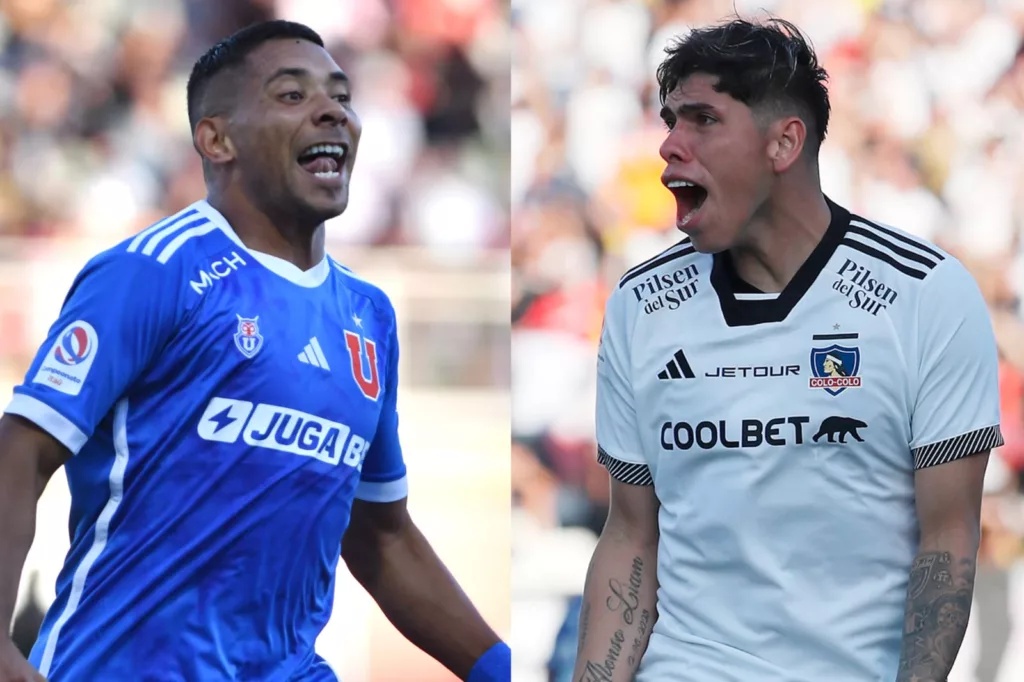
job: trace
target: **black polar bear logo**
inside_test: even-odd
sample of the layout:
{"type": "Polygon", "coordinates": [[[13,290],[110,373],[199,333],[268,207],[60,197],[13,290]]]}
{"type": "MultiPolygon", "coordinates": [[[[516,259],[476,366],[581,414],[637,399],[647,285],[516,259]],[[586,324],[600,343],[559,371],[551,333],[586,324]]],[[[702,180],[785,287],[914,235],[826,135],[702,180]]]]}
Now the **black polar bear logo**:
{"type": "Polygon", "coordinates": [[[838,443],[846,443],[846,436],[851,435],[859,442],[865,442],[858,432],[859,428],[868,428],[865,422],[853,418],[838,416],[832,416],[825,419],[822,423],[817,433],[813,438],[813,442],[818,442],[823,436],[827,436],[827,442],[835,443],[838,436],[838,443]]]}

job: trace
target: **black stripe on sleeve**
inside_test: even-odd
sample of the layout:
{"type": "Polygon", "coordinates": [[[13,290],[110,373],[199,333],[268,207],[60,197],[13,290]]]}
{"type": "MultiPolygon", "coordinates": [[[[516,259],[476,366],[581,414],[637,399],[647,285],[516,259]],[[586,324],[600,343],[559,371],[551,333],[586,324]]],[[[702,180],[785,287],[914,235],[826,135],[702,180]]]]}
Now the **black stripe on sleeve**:
{"type": "Polygon", "coordinates": [[[979,429],[942,441],[917,448],[913,452],[915,464],[915,469],[922,469],[946,463],[995,448],[1003,445],[1004,441],[999,425],[979,429]]]}
{"type": "Polygon", "coordinates": [[[622,461],[611,456],[602,448],[598,445],[598,462],[606,467],[611,477],[620,482],[640,486],[653,486],[653,478],[647,465],[622,461]]]}

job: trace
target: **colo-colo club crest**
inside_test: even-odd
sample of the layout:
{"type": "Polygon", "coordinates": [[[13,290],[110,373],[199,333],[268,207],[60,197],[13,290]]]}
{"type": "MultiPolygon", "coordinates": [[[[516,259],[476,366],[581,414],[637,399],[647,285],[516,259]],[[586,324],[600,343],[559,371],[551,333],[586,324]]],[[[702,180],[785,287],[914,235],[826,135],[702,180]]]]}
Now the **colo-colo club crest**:
{"type": "Polygon", "coordinates": [[[831,345],[812,348],[810,353],[811,371],[812,376],[809,380],[809,388],[822,389],[834,397],[847,389],[860,387],[862,379],[859,375],[861,357],[860,350],[856,345],[846,345],[834,342],[857,340],[858,334],[834,334],[832,335],[814,335],[813,340],[817,342],[824,341],[834,341],[831,345]]]}

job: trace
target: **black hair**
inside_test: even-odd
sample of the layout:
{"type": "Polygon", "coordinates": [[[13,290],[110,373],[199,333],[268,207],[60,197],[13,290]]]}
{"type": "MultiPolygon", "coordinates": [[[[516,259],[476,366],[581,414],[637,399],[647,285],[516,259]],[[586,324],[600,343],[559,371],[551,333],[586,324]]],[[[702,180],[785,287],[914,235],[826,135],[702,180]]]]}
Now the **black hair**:
{"type": "Polygon", "coordinates": [[[317,32],[303,24],[281,20],[274,20],[253,24],[238,31],[214,45],[195,62],[187,86],[187,103],[190,126],[194,132],[197,123],[205,114],[204,100],[209,84],[217,75],[227,70],[241,66],[250,53],[267,41],[279,39],[299,39],[324,47],[324,41],[317,32]]]}
{"type": "Polygon", "coordinates": [[[830,105],[826,86],[827,76],[809,42],[793,24],[781,19],[774,18],[761,23],[735,19],[722,24],[696,29],[667,48],[666,57],[657,69],[660,100],[663,105],[668,95],[686,79],[698,72],[718,78],[714,90],[728,95],[759,113],[798,115],[808,128],[808,140],[815,151],[825,139],[830,112],[830,105]]]}

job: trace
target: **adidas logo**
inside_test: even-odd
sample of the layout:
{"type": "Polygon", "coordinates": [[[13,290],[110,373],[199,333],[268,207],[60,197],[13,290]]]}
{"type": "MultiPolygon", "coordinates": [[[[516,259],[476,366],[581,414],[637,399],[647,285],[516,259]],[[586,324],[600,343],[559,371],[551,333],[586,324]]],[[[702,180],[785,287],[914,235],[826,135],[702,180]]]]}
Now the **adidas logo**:
{"type": "Polygon", "coordinates": [[[668,362],[665,367],[658,375],[658,380],[672,380],[685,378],[690,379],[695,378],[693,371],[682,349],[680,349],[673,355],[673,359],[668,362]]]}
{"type": "Polygon", "coordinates": [[[317,367],[330,372],[330,367],[321,347],[316,337],[312,337],[301,353],[297,356],[300,362],[317,367]]]}

